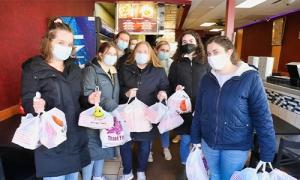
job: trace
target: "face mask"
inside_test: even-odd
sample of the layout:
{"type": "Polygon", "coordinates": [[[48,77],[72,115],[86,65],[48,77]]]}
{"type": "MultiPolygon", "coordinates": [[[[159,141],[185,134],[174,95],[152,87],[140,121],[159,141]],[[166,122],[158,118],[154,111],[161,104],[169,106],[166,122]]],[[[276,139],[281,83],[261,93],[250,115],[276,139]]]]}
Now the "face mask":
{"type": "Polygon", "coordinates": [[[146,64],[149,60],[148,54],[142,53],[136,53],[135,55],[135,59],[137,64],[142,65],[146,64]]]}
{"type": "Polygon", "coordinates": [[[52,53],[55,59],[63,61],[67,59],[68,59],[72,52],[72,48],[71,47],[63,46],[58,44],[54,44],[53,48],[52,53]]]}
{"type": "Polygon", "coordinates": [[[104,58],[104,60],[103,60],[106,65],[110,66],[114,65],[117,61],[117,56],[109,55],[105,55],[104,58]]]}
{"type": "Polygon", "coordinates": [[[194,44],[186,44],[182,45],[182,52],[186,54],[189,54],[196,50],[197,46],[194,44]]]}
{"type": "Polygon", "coordinates": [[[226,54],[221,54],[223,55],[209,56],[208,58],[208,62],[213,69],[216,70],[221,70],[229,63],[230,59],[226,54]]]}
{"type": "Polygon", "coordinates": [[[122,50],[122,51],[126,49],[128,46],[128,42],[126,42],[122,40],[118,40],[117,44],[118,48],[122,50]]]}
{"type": "Polygon", "coordinates": [[[169,59],[169,54],[170,53],[166,52],[159,51],[158,54],[158,56],[161,61],[169,59]]]}

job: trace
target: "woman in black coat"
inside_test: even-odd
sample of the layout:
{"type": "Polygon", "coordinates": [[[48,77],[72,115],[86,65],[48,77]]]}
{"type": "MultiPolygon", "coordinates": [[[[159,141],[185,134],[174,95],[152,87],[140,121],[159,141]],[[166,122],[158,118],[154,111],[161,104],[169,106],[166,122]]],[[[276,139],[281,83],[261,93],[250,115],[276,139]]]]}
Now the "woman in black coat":
{"type": "MultiPolygon", "coordinates": [[[[139,42],[136,46],[132,54],[129,58],[125,65],[121,67],[120,74],[120,93],[121,103],[126,103],[129,97],[137,97],[141,101],[147,105],[150,106],[159,100],[161,101],[167,98],[166,90],[168,89],[168,81],[167,76],[164,69],[161,65],[159,61],[151,47],[148,42],[139,42]]],[[[120,145],[120,149],[122,160],[123,168],[124,166],[122,180],[127,180],[133,178],[132,169],[132,150],[131,146],[132,142],[137,142],[139,146],[138,152],[138,156],[137,179],[142,180],[146,179],[145,172],[148,158],[150,151],[150,145],[152,140],[155,136],[159,134],[157,127],[154,124],[152,130],[149,132],[143,132],[139,133],[135,132],[131,134],[132,141],[130,141],[121,146],[120,145]]]]}
{"type": "MultiPolygon", "coordinates": [[[[54,178],[69,179],[77,180],[79,171],[85,166],[90,163],[90,157],[87,144],[88,140],[85,129],[77,125],[80,109],[79,99],[81,94],[81,70],[72,60],[68,59],[71,54],[73,47],[73,35],[69,26],[63,23],[58,22],[51,24],[48,31],[42,41],[40,56],[36,56],[30,59],[23,64],[22,79],[22,102],[25,112],[34,114],[49,110],[55,107],[59,109],[65,113],[67,125],[67,140],[56,147],[49,149],[42,145],[34,151],[35,159],[36,175],[46,180],[50,180],[54,178]],[[41,93],[41,98],[33,100],[37,91],[41,93]]],[[[101,97],[95,92],[89,98],[90,102],[97,100],[101,97]]]]}
{"type": "MultiPolygon", "coordinates": [[[[170,91],[169,92],[171,96],[176,90],[183,89],[189,96],[191,100],[192,104],[192,112],[184,114],[181,114],[185,122],[179,127],[174,130],[181,136],[180,147],[180,152],[181,164],[185,165],[189,152],[190,144],[191,140],[190,136],[190,132],[192,121],[192,113],[194,111],[196,96],[198,89],[200,83],[203,76],[208,72],[209,66],[205,60],[205,54],[203,45],[199,35],[193,31],[185,31],[181,36],[179,40],[177,49],[173,57],[173,62],[171,65],[169,72],[170,91]]],[[[180,176],[184,176],[177,179],[186,179],[184,171],[180,176]]]]}

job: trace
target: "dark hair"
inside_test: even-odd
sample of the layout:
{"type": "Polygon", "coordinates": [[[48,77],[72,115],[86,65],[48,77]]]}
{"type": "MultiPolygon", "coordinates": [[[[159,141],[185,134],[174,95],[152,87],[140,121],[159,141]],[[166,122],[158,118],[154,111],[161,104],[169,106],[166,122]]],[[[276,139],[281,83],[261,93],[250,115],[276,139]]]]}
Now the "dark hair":
{"type": "Polygon", "coordinates": [[[130,35],[127,31],[123,30],[124,31],[120,31],[115,37],[115,39],[119,39],[118,38],[121,34],[125,34],[129,36],[130,38],[130,35]]]}
{"type": "Polygon", "coordinates": [[[196,57],[196,61],[197,61],[203,64],[206,62],[206,57],[204,47],[200,37],[198,33],[194,31],[190,30],[186,30],[188,31],[183,32],[179,38],[177,42],[178,42],[177,48],[175,53],[172,58],[175,62],[179,62],[182,58],[183,53],[182,50],[182,39],[185,35],[189,34],[193,36],[195,38],[197,45],[196,52],[195,52],[197,59],[196,57]]]}
{"type": "MultiPolygon", "coordinates": [[[[54,22],[52,18],[49,23],[48,26],[48,30],[42,39],[41,44],[40,52],[43,58],[47,61],[51,59],[52,57],[51,49],[52,51],[51,42],[54,38],[55,40],[56,34],[56,32],[59,30],[66,31],[72,33],[72,31],[70,27],[67,24],[59,22],[54,22]]],[[[73,50],[75,49],[73,46],[73,50]]]]}
{"type": "Polygon", "coordinates": [[[228,37],[224,36],[214,36],[210,38],[206,43],[206,48],[208,44],[215,43],[221,46],[225,49],[226,52],[231,49],[233,50],[233,52],[230,58],[232,63],[232,64],[236,65],[238,63],[238,59],[236,58],[236,54],[234,46],[232,42],[228,37]]]}
{"type": "Polygon", "coordinates": [[[114,43],[112,42],[103,42],[105,43],[101,43],[101,45],[99,47],[97,52],[98,52],[97,56],[98,60],[102,61],[101,60],[101,56],[100,58],[99,53],[104,53],[109,49],[112,47],[116,49],[117,51],[117,49],[114,43]]]}

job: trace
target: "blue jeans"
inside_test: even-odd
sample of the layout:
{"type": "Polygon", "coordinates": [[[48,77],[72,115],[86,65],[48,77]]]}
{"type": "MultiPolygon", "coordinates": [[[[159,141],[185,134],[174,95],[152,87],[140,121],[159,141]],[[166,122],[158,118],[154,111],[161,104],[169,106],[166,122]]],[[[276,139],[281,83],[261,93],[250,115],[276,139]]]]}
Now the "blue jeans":
{"type": "Polygon", "coordinates": [[[85,180],[91,180],[92,178],[92,176],[97,177],[101,177],[102,175],[103,168],[104,164],[104,160],[97,160],[95,161],[91,161],[91,163],[82,169],[82,179],[85,180]]]}
{"type": "Polygon", "coordinates": [[[239,171],[243,168],[246,161],[247,160],[249,151],[233,150],[216,150],[212,149],[206,144],[204,140],[202,140],[202,150],[205,157],[207,161],[209,169],[211,174],[210,176],[210,180],[229,180],[232,175],[235,171],[239,171]]]}
{"type": "Polygon", "coordinates": [[[161,134],[160,138],[161,140],[161,144],[163,148],[169,148],[170,141],[169,136],[169,132],[164,132],[166,133],[161,134]]]}
{"type": "MultiPolygon", "coordinates": [[[[137,157],[138,164],[137,171],[140,172],[145,172],[147,166],[147,162],[150,151],[150,147],[151,141],[147,141],[134,141],[138,143],[138,159],[137,157]]],[[[133,141],[130,141],[120,146],[120,152],[122,160],[123,170],[123,174],[127,174],[131,173],[132,169],[132,145],[133,141]]]]}
{"type": "Polygon", "coordinates": [[[184,166],[186,163],[186,161],[188,156],[190,152],[190,150],[191,136],[189,135],[181,135],[180,146],[180,156],[181,162],[184,166]]]}
{"type": "Polygon", "coordinates": [[[77,172],[73,173],[72,173],[65,175],[54,177],[43,177],[43,180],[78,180],[78,177],[79,173],[77,172]]]}

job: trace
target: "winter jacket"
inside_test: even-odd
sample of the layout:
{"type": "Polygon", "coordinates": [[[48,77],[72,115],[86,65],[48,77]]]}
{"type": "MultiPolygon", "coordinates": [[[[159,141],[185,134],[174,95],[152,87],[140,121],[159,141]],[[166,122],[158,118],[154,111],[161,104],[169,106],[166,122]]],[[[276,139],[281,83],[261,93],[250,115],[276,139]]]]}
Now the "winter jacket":
{"type": "MultiPolygon", "coordinates": [[[[104,110],[110,112],[114,110],[118,106],[119,98],[119,85],[117,73],[112,73],[112,80],[109,76],[102,68],[98,62],[96,58],[87,65],[83,71],[83,83],[84,96],[88,97],[95,89],[96,86],[98,86],[101,92],[100,105],[104,110]]],[[[93,129],[87,129],[89,140],[89,148],[92,160],[109,159],[113,158],[114,154],[114,148],[102,148],[101,140],[99,135],[100,131],[93,129]]],[[[90,107],[93,105],[89,105],[90,107]]]]}
{"type": "Polygon", "coordinates": [[[46,102],[45,112],[55,107],[61,110],[65,113],[67,124],[67,140],[55,148],[47,149],[44,145],[35,150],[35,157],[36,175],[39,177],[58,176],[80,171],[85,166],[90,163],[90,157],[88,149],[88,140],[85,128],[77,126],[80,109],[79,99],[81,94],[81,69],[70,60],[64,62],[65,67],[63,72],[58,71],[46,63],[46,61],[39,55],[28,60],[23,64],[22,79],[22,104],[26,113],[34,113],[33,104],[33,98],[38,90],[41,94],[41,96],[46,102]]]}
{"type": "MultiPolygon", "coordinates": [[[[209,65],[207,64],[202,64],[194,59],[191,62],[191,60],[187,58],[183,58],[178,62],[174,61],[171,65],[168,76],[170,84],[169,89],[169,95],[172,95],[175,91],[177,85],[181,85],[185,87],[185,91],[189,96],[191,100],[192,104],[192,111],[194,111],[195,100],[202,77],[206,74],[209,69],[209,65]]],[[[179,134],[190,134],[190,129],[192,121],[192,113],[186,113],[181,115],[183,117],[184,121],[182,125],[175,129],[175,131],[179,134]]]]}
{"type": "MultiPolygon", "coordinates": [[[[157,102],[157,95],[159,91],[167,91],[169,83],[164,68],[160,68],[152,66],[151,64],[147,65],[143,70],[139,69],[136,64],[128,65],[124,64],[122,67],[120,73],[120,102],[125,104],[128,100],[125,94],[129,89],[134,88],[138,88],[137,94],[137,98],[147,105],[150,106],[157,102]]],[[[159,134],[158,130],[156,125],[152,125],[154,126],[150,132],[136,133],[131,133],[132,139],[135,140],[150,140],[159,134]]]]}
{"type": "Polygon", "coordinates": [[[272,118],[268,105],[267,97],[261,80],[257,71],[250,67],[245,63],[240,63],[239,68],[233,77],[226,81],[221,89],[216,78],[211,71],[205,77],[204,75],[200,88],[196,104],[195,114],[193,120],[191,135],[191,139],[194,144],[200,143],[202,138],[212,149],[229,150],[250,150],[253,143],[253,133],[255,129],[258,138],[260,149],[260,157],[262,161],[271,162],[273,159],[275,151],[275,136],[272,118]]]}

